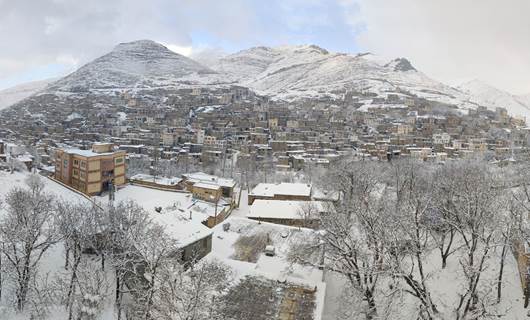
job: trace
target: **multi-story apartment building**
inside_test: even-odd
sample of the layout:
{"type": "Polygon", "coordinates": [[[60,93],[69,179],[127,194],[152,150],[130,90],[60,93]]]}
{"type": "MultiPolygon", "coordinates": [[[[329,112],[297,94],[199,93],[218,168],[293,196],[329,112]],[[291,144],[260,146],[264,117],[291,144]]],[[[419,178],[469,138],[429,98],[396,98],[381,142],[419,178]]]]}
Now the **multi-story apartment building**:
{"type": "Polygon", "coordinates": [[[55,164],[55,178],[60,181],[88,195],[95,195],[108,190],[111,184],[115,186],[123,185],[125,182],[125,158],[126,152],[122,150],[114,151],[113,144],[107,143],[97,143],[92,146],[92,150],[68,149],[60,149],[56,151],[55,164]]]}

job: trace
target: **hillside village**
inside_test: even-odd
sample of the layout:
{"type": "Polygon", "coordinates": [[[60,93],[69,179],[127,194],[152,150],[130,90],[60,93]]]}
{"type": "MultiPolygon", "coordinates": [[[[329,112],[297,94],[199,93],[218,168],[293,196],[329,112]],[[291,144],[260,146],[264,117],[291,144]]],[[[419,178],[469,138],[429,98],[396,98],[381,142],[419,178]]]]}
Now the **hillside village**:
{"type": "MultiPolygon", "coordinates": [[[[429,161],[442,162],[448,159],[462,159],[484,155],[491,161],[505,162],[526,154],[529,141],[529,131],[524,118],[510,116],[505,108],[497,108],[493,112],[481,106],[464,114],[453,107],[440,105],[423,99],[413,99],[391,94],[381,97],[362,97],[347,93],[341,101],[304,101],[293,103],[272,101],[254,94],[247,89],[237,87],[213,92],[207,90],[181,90],[171,94],[163,104],[149,100],[149,96],[124,93],[97,103],[98,98],[89,96],[78,100],[71,96],[65,102],[42,109],[30,99],[24,107],[5,110],[1,119],[0,138],[6,141],[32,146],[42,165],[53,166],[55,149],[68,146],[88,150],[92,143],[100,141],[112,143],[125,152],[133,162],[161,171],[159,175],[167,175],[159,162],[168,162],[184,171],[191,168],[207,168],[213,173],[216,169],[232,176],[249,162],[263,169],[297,172],[307,167],[329,167],[330,163],[346,155],[382,160],[403,156],[429,161]]],[[[140,168],[139,173],[152,174],[140,168]]]]}
{"type": "MultiPolygon", "coordinates": [[[[294,320],[397,319],[482,319],[486,317],[526,319],[530,290],[530,247],[528,243],[528,172],[530,129],[524,118],[503,107],[461,102],[443,92],[418,88],[415,84],[390,85],[383,79],[360,81],[337,90],[332,86],[315,92],[313,86],[293,100],[290,94],[304,92],[296,81],[284,92],[270,94],[276,85],[250,74],[257,67],[251,63],[234,74],[230,63],[241,64],[236,53],[212,70],[167,51],[163,46],[144,41],[122,45],[104,57],[0,112],[0,184],[0,257],[8,257],[7,266],[0,273],[21,267],[9,259],[27,239],[13,238],[8,229],[28,228],[23,222],[39,215],[42,203],[48,203],[39,231],[50,232],[50,241],[25,257],[32,268],[23,280],[20,272],[0,281],[0,314],[31,319],[144,319],[230,320],[263,319],[294,320]],[[122,57],[140,46],[140,65],[154,56],[164,62],[151,74],[117,76],[105,68],[119,60],[118,69],[131,67],[122,57]],[[171,79],[167,70],[186,74],[171,79]],[[384,91],[369,81],[383,83],[384,91]],[[20,197],[32,199],[26,207],[20,197]]],[[[402,58],[375,69],[391,81],[422,77],[409,61],[402,58]]],[[[292,49],[303,57],[333,55],[327,59],[358,63],[359,57],[331,54],[315,45],[292,49]]],[[[282,70],[286,59],[279,59],[267,67],[282,70]]],[[[253,48],[254,52],[278,55],[269,48],[253,48]]]]}

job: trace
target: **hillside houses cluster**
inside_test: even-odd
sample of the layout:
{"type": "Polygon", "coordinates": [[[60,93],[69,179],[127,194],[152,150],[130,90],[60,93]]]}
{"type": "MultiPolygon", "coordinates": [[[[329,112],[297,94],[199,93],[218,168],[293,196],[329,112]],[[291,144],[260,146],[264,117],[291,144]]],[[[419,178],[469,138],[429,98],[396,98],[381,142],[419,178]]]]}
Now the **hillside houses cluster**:
{"type": "Polygon", "coordinates": [[[494,111],[481,107],[463,112],[455,107],[395,94],[388,94],[384,97],[361,93],[346,92],[342,100],[323,99],[299,100],[295,102],[274,101],[254,94],[250,89],[235,86],[215,89],[188,88],[173,91],[119,92],[105,96],[90,94],[61,97],[42,94],[38,100],[25,100],[24,105],[4,110],[0,119],[0,139],[15,141],[35,148],[43,165],[54,165],[54,149],[66,146],[88,151],[96,140],[112,143],[128,154],[127,161],[133,158],[149,162],[148,168],[156,167],[157,160],[170,160],[180,166],[182,172],[212,168],[222,168],[224,176],[231,176],[243,167],[281,171],[297,171],[309,167],[328,167],[337,159],[352,154],[373,159],[388,160],[398,156],[408,156],[427,161],[445,161],[452,158],[464,158],[488,153],[491,159],[500,161],[512,158],[515,154],[526,151],[530,140],[530,129],[526,127],[525,119],[509,116],[506,109],[498,108],[494,111]],[[42,106],[43,99],[48,99],[46,106],[42,106]]]}

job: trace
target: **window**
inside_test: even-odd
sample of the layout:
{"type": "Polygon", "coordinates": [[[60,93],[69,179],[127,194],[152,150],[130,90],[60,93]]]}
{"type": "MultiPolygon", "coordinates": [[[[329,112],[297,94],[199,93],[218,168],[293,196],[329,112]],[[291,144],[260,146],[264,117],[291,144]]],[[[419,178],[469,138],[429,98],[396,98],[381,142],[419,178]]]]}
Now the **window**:
{"type": "Polygon", "coordinates": [[[73,162],[74,166],[78,166],[79,164],[79,160],[75,160],[75,158],[73,162]]]}
{"type": "Polygon", "coordinates": [[[65,167],[68,166],[68,161],[66,158],[63,162],[63,163],[65,167]]]}
{"type": "Polygon", "coordinates": [[[86,161],[81,161],[81,163],[80,167],[82,168],[86,168],[86,161]]]}
{"type": "Polygon", "coordinates": [[[73,176],[78,176],[79,172],[79,170],[75,169],[73,169],[73,176]]]}
{"type": "Polygon", "coordinates": [[[83,179],[85,178],[85,173],[86,172],[82,171],[80,173],[80,178],[83,179]]]}

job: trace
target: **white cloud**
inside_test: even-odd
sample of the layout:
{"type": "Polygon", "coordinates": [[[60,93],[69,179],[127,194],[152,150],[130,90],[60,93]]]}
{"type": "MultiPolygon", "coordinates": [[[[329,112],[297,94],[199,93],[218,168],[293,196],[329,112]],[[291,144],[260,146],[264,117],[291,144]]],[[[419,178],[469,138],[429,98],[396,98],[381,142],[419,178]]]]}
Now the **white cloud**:
{"type": "Polygon", "coordinates": [[[164,44],[168,49],[179,54],[189,57],[192,53],[193,51],[193,47],[191,46],[182,46],[174,44],[164,44]]]}
{"type": "Polygon", "coordinates": [[[316,42],[332,50],[345,51],[355,49],[354,41],[360,51],[371,51],[381,56],[408,57],[417,68],[437,79],[450,83],[457,79],[478,78],[500,88],[517,93],[530,92],[530,19],[526,18],[530,10],[530,0],[273,0],[269,1],[255,0],[112,0],[75,1],[71,0],[28,0],[0,1],[0,82],[44,65],[60,63],[69,68],[78,66],[112,49],[117,43],[141,39],[153,39],[166,44],[170,49],[187,56],[199,56],[207,60],[218,54],[217,46],[229,50],[255,45],[316,42]],[[201,46],[211,46],[216,50],[207,50],[201,53],[201,46]]]}
{"type": "Polygon", "coordinates": [[[350,15],[350,24],[361,31],[357,38],[358,45],[364,49],[385,55],[404,56],[412,60],[416,67],[437,79],[448,82],[458,79],[469,78],[477,78],[490,83],[499,88],[516,93],[530,92],[530,20],[528,16],[530,9],[530,0],[509,0],[505,1],[489,0],[445,0],[441,1],[419,0],[341,0],[358,4],[359,12],[350,15]]]}
{"type": "Polygon", "coordinates": [[[190,34],[198,29],[207,31],[223,38],[235,40],[241,37],[247,37],[256,29],[252,24],[254,20],[252,13],[243,0],[233,0],[220,2],[215,0],[155,0],[151,1],[137,0],[99,0],[83,1],[61,0],[28,0],[0,1],[0,85],[31,71],[37,68],[52,64],[61,63],[67,68],[85,63],[109,51],[118,43],[142,39],[152,39],[170,45],[173,50],[185,55],[192,54],[192,41],[190,34]]]}

